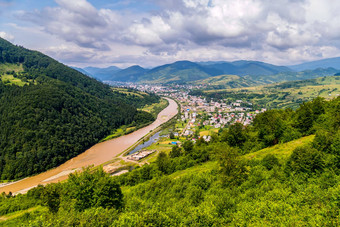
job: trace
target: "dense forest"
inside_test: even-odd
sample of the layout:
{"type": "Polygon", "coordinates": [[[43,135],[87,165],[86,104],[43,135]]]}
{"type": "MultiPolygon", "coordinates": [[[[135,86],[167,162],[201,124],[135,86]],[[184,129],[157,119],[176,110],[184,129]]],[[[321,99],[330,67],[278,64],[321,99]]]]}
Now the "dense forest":
{"type": "Polygon", "coordinates": [[[0,37],[0,70],[2,65],[6,70],[0,71],[0,178],[4,180],[17,179],[41,172],[56,166],[81,153],[107,135],[114,129],[127,124],[141,125],[150,122],[155,119],[151,114],[136,110],[147,104],[151,104],[159,101],[159,97],[151,94],[137,95],[129,95],[113,92],[110,87],[84,75],[64,65],[41,53],[13,45],[0,37]],[[18,84],[11,81],[20,81],[18,84]],[[10,70],[12,68],[21,70],[10,70]]]}
{"type": "Polygon", "coordinates": [[[3,194],[0,200],[0,215],[23,211],[21,215],[0,223],[4,225],[57,226],[211,226],[339,226],[340,208],[340,97],[331,101],[318,98],[310,102],[301,104],[297,110],[271,110],[257,115],[252,125],[245,127],[240,124],[235,124],[214,135],[209,143],[200,139],[194,144],[190,141],[184,142],[181,147],[175,145],[169,154],[161,152],[155,162],[136,168],[128,173],[112,178],[99,169],[87,169],[82,173],[72,174],[67,182],[38,187],[31,190],[25,195],[12,196],[3,194]]]}

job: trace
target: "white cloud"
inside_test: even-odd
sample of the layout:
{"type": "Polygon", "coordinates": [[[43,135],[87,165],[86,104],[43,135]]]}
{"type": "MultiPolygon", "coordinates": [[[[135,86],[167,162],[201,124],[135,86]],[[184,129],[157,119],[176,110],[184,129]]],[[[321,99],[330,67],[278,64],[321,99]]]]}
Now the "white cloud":
{"type": "Polygon", "coordinates": [[[85,0],[56,0],[57,6],[29,12],[22,12],[17,14],[23,20],[30,21],[39,32],[55,37],[58,41],[56,45],[51,43],[47,48],[45,40],[43,50],[63,61],[76,63],[78,58],[86,64],[111,64],[116,63],[121,65],[130,64],[140,64],[146,66],[152,66],[181,59],[196,60],[234,60],[241,59],[264,60],[272,63],[287,64],[324,57],[331,57],[339,55],[340,41],[340,2],[333,0],[284,0],[280,1],[262,0],[166,0],[160,1],[148,0],[159,5],[159,10],[150,12],[136,10],[132,13],[128,11],[117,11],[110,9],[98,9],[85,0]]]}
{"type": "Polygon", "coordinates": [[[13,41],[14,40],[14,36],[3,31],[0,31],[0,37],[9,41],[13,41]]]}

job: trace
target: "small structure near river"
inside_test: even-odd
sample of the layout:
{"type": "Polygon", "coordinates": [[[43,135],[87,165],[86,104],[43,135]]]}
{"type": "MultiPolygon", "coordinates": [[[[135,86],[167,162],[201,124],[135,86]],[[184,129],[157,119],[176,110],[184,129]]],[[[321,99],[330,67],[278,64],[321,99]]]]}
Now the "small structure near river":
{"type": "Polygon", "coordinates": [[[138,161],[142,159],[155,152],[157,151],[155,150],[143,150],[132,154],[127,157],[127,159],[135,161],[138,161]]]}

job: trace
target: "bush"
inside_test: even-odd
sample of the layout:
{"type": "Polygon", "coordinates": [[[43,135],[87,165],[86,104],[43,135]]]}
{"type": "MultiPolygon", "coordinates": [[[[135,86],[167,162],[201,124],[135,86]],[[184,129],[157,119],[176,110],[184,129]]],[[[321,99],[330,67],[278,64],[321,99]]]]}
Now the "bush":
{"type": "Polygon", "coordinates": [[[275,166],[279,166],[280,164],[278,159],[275,155],[271,154],[267,154],[262,160],[262,162],[261,160],[263,166],[267,168],[269,170],[270,170],[275,166]]]}
{"type": "Polygon", "coordinates": [[[75,207],[77,210],[82,211],[86,209],[91,207],[95,207],[112,208],[119,209],[123,207],[123,195],[119,186],[112,177],[107,174],[101,169],[95,171],[91,174],[89,167],[81,173],[71,174],[67,183],[66,189],[67,191],[66,196],[76,200],[75,207]]]}
{"type": "Polygon", "coordinates": [[[286,164],[286,168],[285,169],[286,173],[294,172],[299,173],[305,173],[309,175],[322,171],[325,165],[323,153],[309,146],[303,146],[301,147],[297,147],[289,158],[286,164]]]}

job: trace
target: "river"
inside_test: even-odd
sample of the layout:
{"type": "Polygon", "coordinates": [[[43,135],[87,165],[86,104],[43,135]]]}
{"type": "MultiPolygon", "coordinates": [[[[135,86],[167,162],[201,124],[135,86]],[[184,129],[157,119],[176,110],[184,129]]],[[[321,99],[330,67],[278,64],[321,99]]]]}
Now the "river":
{"type": "Polygon", "coordinates": [[[0,186],[0,192],[24,193],[30,189],[40,184],[44,185],[50,183],[58,182],[67,179],[68,175],[76,170],[80,170],[84,167],[91,165],[97,166],[111,160],[127,149],[150,132],[150,131],[155,129],[162,124],[166,122],[178,113],[178,105],[173,99],[166,98],[169,102],[168,106],[158,114],[157,119],[151,124],[132,133],[107,141],[95,145],[81,154],[69,160],[63,164],[55,168],[31,177],[26,178],[16,182],[6,185],[0,186]]]}

